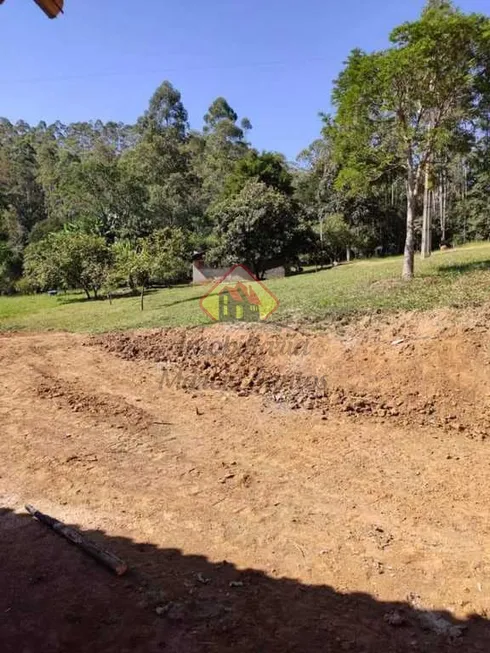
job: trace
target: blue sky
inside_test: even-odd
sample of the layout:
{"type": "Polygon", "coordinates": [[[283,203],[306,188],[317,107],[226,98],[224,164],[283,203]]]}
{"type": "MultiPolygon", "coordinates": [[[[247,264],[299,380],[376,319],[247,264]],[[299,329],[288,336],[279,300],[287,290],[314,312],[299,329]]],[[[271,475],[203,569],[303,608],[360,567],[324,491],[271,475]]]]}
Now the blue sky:
{"type": "MultiPolygon", "coordinates": [[[[355,46],[370,50],[385,46],[390,28],[418,15],[425,0],[207,0],[65,0],[65,15],[50,21],[30,0],[6,0],[0,8],[0,42],[2,46],[2,66],[0,74],[0,114],[14,121],[21,118],[31,123],[96,119],[132,122],[143,112],[153,91],[162,80],[169,79],[181,92],[193,127],[200,128],[205,111],[215,96],[224,95],[240,116],[247,116],[254,126],[249,138],[258,149],[279,150],[292,159],[319,134],[318,111],[329,111],[331,86],[350,50],[355,46]]],[[[485,11],[489,0],[461,0],[458,5],[468,11],[485,11]]]]}

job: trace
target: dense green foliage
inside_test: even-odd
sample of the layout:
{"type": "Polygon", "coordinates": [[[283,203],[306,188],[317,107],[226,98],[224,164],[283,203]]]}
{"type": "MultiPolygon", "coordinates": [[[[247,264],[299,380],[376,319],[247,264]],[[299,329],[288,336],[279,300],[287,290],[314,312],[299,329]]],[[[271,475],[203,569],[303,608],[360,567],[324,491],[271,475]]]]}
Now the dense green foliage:
{"type": "Polygon", "coordinates": [[[27,246],[24,259],[25,279],[34,289],[57,288],[82,288],[90,299],[90,292],[96,299],[100,289],[105,283],[111,264],[111,252],[104,239],[100,236],[79,232],[60,231],[51,233],[43,239],[27,246]]]}
{"type": "Polygon", "coordinates": [[[371,53],[353,50],[334,85],[334,116],[323,115],[322,135],[291,164],[280,153],[255,151],[246,138],[252,127],[248,118],[241,119],[223,96],[216,99],[205,114],[201,131],[191,130],[181,95],[169,82],[163,82],[151,97],[147,108],[134,125],[102,121],[31,126],[0,119],[0,293],[79,286],[89,297],[123,284],[140,290],[154,284],[164,285],[188,278],[192,250],[206,248],[210,263],[247,263],[260,275],[271,264],[328,263],[344,258],[404,253],[404,277],[413,276],[414,250],[420,246],[425,257],[438,245],[490,238],[490,21],[484,16],[459,12],[449,0],[429,0],[419,19],[394,29],[387,49],[371,53]]]}
{"type": "Polygon", "coordinates": [[[203,132],[191,132],[180,94],[169,82],[164,82],[152,96],[147,110],[133,126],[113,123],[41,124],[34,128],[22,122],[13,125],[5,119],[0,121],[0,292],[81,287],[88,296],[123,285],[142,290],[152,284],[167,284],[189,278],[192,249],[210,246],[215,254],[222,251],[221,260],[232,263],[269,258],[279,255],[295,257],[304,246],[299,240],[302,209],[293,199],[292,175],[282,157],[271,153],[258,154],[245,140],[245,133],[252,127],[246,118],[241,121],[223,97],[215,100],[205,115],[203,132]],[[268,190],[248,211],[254,218],[255,242],[278,240],[271,251],[252,252],[241,244],[231,242],[227,207],[239,201],[248,185],[260,182],[268,190]],[[269,229],[273,224],[275,234],[256,231],[269,229]]]}
{"type": "Polygon", "coordinates": [[[267,186],[264,182],[252,180],[246,183],[238,194],[217,204],[214,209],[217,230],[220,235],[218,244],[210,253],[215,260],[231,263],[241,260],[261,279],[268,268],[276,266],[283,261],[293,260],[298,250],[306,248],[306,239],[299,220],[300,209],[292,199],[272,186],[267,186]]]}
{"type": "Polygon", "coordinates": [[[143,310],[145,289],[152,284],[165,285],[169,283],[173,283],[186,278],[188,272],[190,252],[187,235],[180,228],[174,229],[167,227],[155,231],[147,238],[141,238],[134,241],[120,239],[115,242],[110,249],[114,259],[106,277],[106,286],[109,295],[120,286],[128,285],[132,290],[139,288],[141,293],[141,309],[143,310]]]}

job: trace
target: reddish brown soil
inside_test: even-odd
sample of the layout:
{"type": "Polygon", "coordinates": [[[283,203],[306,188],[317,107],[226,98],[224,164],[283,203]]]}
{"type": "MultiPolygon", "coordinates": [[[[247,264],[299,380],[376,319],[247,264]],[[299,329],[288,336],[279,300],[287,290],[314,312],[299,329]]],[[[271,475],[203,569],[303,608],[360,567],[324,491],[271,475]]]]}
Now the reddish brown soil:
{"type": "Polygon", "coordinates": [[[336,335],[269,329],[215,328],[115,334],[95,339],[65,334],[0,336],[0,497],[0,651],[31,653],[126,651],[217,652],[389,652],[488,651],[490,639],[490,532],[487,515],[490,498],[488,446],[490,394],[486,325],[474,319],[458,322],[440,314],[423,319],[410,316],[336,335]],[[118,579],[55,534],[22,513],[26,502],[76,527],[127,560],[131,572],[118,579]]]}

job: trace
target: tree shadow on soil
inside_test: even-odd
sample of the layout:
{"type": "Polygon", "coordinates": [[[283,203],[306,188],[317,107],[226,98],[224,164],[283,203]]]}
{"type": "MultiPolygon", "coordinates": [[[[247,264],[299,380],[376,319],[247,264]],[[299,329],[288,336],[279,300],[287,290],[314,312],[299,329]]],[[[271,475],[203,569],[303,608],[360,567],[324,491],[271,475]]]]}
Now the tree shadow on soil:
{"type": "Polygon", "coordinates": [[[239,570],[230,562],[211,562],[201,555],[184,555],[180,550],[159,548],[149,543],[137,543],[125,538],[108,536],[101,531],[83,532],[105,548],[126,559],[131,569],[124,577],[115,577],[82,552],[46,527],[29,517],[0,509],[0,637],[2,653],[130,653],[221,653],[231,651],[242,653],[328,653],[348,651],[359,653],[438,653],[459,647],[466,652],[488,651],[490,623],[478,615],[459,623],[446,612],[443,620],[465,630],[458,638],[455,631],[439,635],[427,628],[427,620],[439,618],[440,614],[416,610],[405,602],[381,602],[367,594],[338,592],[327,586],[312,586],[287,578],[273,578],[258,570],[239,570]]]}

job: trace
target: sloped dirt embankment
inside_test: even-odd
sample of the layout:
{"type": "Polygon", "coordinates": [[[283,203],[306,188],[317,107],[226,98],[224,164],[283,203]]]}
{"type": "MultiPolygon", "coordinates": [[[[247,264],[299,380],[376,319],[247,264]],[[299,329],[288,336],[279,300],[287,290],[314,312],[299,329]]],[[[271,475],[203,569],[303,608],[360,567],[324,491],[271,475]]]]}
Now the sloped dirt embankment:
{"type": "Polygon", "coordinates": [[[403,426],[434,426],[484,440],[490,428],[490,353],[486,316],[473,314],[470,320],[448,313],[423,316],[415,314],[359,327],[343,333],[305,332],[290,329],[246,328],[219,326],[211,329],[170,329],[108,334],[92,341],[126,360],[152,361],[162,369],[162,382],[194,392],[216,389],[228,390],[242,396],[261,394],[265,401],[277,403],[291,409],[320,410],[324,415],[342,413],[354,419],[367,417],[381,422],[392,421],[403,426]]]}

